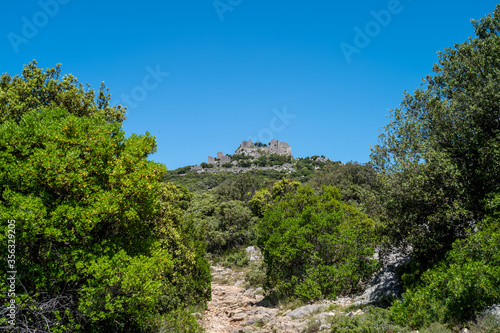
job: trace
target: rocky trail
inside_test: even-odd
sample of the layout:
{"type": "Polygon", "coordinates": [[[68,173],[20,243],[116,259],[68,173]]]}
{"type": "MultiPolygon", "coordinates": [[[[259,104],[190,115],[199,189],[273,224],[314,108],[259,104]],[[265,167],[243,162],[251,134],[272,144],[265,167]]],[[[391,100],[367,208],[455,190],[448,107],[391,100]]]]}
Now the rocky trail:
{"type": "Polygon", "coordinates": [[[262,288],[246,287],[245,276],[244,272],[236,272],[221,265],[211,266],[212,276],[212,299],[202,317],[201,322],[207,333],[235,333],[260,332],[264,333],[295,332],[328,332],[330,328],[328,318],[339,315],[353,316],[362,313],[361,310],[346,313],[345,308],[354,302],[354,298],[340,298],[335,301],[323,301],[294,308],[275,307],[271,306],[264,297],[262,288]]]}

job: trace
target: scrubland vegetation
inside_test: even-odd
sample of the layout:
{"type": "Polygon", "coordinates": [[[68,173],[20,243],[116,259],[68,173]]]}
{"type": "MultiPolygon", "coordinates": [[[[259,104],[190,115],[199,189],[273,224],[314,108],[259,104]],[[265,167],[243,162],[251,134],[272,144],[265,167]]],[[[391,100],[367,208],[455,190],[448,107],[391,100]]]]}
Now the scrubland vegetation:
{"type": "MultiPolygon", "coordinates": [[[[482,314],[487,307],[500,302],[500,6],[490,15],[473,22],[476,36],[441,52],[431,74],[415,92],[407,93],[372,151],[370,164],[332,162],[314,157],[293,160],[295,172],[285,173],[269,170],[236,174],[228,172],[198,174],[187,167],[171,171],[147,158],[157,147],[151,134],[125,136],[122,127],[126,110],[121,106],[112,106],[104,85],[97,91],[86,89],[70,75],[62,76],[60,67],[42,70],[33,62],[25,66],[21,76],[2,75],[0,85],[0,262],[7,263],[7,221],[16,220],[16,321],[19,328],[40,332],[196,332],[201,330],[191,312],[202,312],[211,294],[209,260],[238,268],[249,264],[240,249],[253,244],[262,250],[264,264],[251,266],[246,276],[249,283],[263,286],[270,302],[322,300],[362,291],[370,277],[382,266],[388,252],[396,250],[412,259],[400,272],[405,292],[386,307],[367,307],[363,317],[337,319],[332,325],[332,332],[451,332],[467,327],[473,332],[494,332],[500,329],[499,318],[482,314]],[[379,262],[372,256],[378,248],[379,262]]],[[[2,295],[8,294],[6,269],[0,272],[2,295]]],[[[278,157],[258,160],[264,166],[285,163],[278,157]]],[[[10,330],[7,318],[0,318],[0,327],[10,330]]],[[[10,300],[2,296],[3,314],[10,300]]]]}

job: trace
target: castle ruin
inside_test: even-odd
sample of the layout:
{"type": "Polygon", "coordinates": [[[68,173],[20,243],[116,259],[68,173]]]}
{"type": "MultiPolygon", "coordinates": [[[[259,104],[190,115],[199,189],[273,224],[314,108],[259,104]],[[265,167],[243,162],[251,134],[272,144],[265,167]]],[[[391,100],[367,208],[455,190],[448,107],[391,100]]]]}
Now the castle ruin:
{"type": "Polygon", "coordinates": [[[236,150],[235,154],[248,155],[257,158],[261,156],[261,153],[265,153],[283,155],[288,155],[293,158],[291,151],[291,146],[286,142],[282,142],[272,139],[269,145],[265,147],[261,147],[255,146],[251,140],[247,141],[242,141],[239,148],[236,150]]]}
{"type": "MultiPolygon", "coordinates": [[[[257,159],[265,154],[272,154],[285,155],[289,156],[293,158],[290,145],[286,142],[281,142],[273,139],[269,144],[265,146],[261,145],[255,145],[252,140],[246,141],[241,141],[241,143],[237,150],[235,151],[234,155],[243,155],[253,157],[253,159],[257,159]]],[[[222,151],[218,151],[216,157],[208,156],[208,164],[214,166],[215,168],[223,166],[225,164],[232,163],[233,165],[237,165],[237,161],[232,162],[230,156],[225,156],[222,151]]],[[[199,165],[191,166],[191,171],[203,172],[204,169],[199,165]]]]}

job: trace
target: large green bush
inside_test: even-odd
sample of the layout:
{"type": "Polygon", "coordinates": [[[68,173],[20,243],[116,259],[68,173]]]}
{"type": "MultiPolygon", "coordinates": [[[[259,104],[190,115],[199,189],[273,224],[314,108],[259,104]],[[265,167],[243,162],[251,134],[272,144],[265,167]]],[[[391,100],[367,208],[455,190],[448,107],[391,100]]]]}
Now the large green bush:
{"type": "Polygon", "coordinates": [[[298,186],[295,191],[283,192],[282,196],[276,198],[257,225],[258,235],[258,244],[262,251],[267,268],[266,288],[274,291],[278,297],[293,297],[305,299],[334,298],[341,293],[348,293],[358,289],[372,274],[377,269],[377,262],[370,258],[373,254],[373,222],[354,207],[341,202],[339,190],[332,187],[324,187],[320,193],[315,193],[310,186],[298,186]]]}
{"type": "Polygon", "coordinates": [[[463,240],[457,240],[453,245],[453,249],[447,253],[445,260],[435,267],[423,273],[420,284],[404,293],[402,301],[396,301],[391,310],[393,317],[397,322],[418,328],[436,321],[451,324],[463,323],[473,318],[479,312],[488,306],[500,302],[500,219],[492,219],[481,229],[476,233],[463,240]]]}
{"type": "MultiPolygon", "coordinates": [[[[204,301],[210,297],[210,275],[207,261],[204,257],[204,243],[195,227],[182,221],[182,214],[190,198],[186,191],[163,183],[164,167],[145,158],[156,149],[155,139],[148,134],[126,137],[119,122],[110,122],[100,113],[82,116],[75,115],[64,109],[37,109],[22,113],[19,117],[4,121],[0,126],[0,261],[7,262],[6,254],[7,220],[16,220],[16,252],[18,324],[25,329],[59,332],[68,331],[133,331],[153,329],[159,317],[204,301]]],[[[0,274],[0,280],[6,281],[6,274],[4,269],[0,274]]],[[[1,284],[1,293],[5,292],[6,284],[1,284]]]]}
{"type": "Polygon", "coordinates": [[[474,222],[482,220],[486,214],[483,202],[488,194],[500,192],[500,84],[500,63],[497,56],[500,51],[500,4],[493,12],[479,20],[471,20],[476,34],[464,42],[456,44],[439,52],[437,61],[432,68],[432,74],[426,76],[421,87],[412,93],[405,92],[400,108],[391,111],[391,120],[380,136],[379,144],[373,148],[371,157],[373,166],[383,176],[382,183],[384,187],[381,192],[386,195],[384,215],[381,219],[385,225],[384,232],[391,246],[411,249],[413,281],[417,281],[420,274],[440,262],[455,240],[465,237],[466,231],[474,222]]]}
{"type": "Polygon", "coordinates": [[[246,206],[244,202],[236,200],[220,201],[211,192],[196,196],[192,204],[186,213],[186,219],[192,221],[196,225],[204,230],[207,244],[207,251],[213,254],[219,254],[227,250],[233,249],[247,242],[251,237],[256,218],[252,216],[250,209],[246,206]]]}

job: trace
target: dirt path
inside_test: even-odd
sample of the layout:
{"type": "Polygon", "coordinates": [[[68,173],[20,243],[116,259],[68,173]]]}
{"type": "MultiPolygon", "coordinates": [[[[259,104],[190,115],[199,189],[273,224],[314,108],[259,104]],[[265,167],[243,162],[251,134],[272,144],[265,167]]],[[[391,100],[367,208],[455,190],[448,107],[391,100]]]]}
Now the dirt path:
{"type": "Polygon", "coordinates": [[[212,298],[203,316],[202,324],[207,333],[242,333],[253,332],[272,333],[286,332],[294,333],[303,332],[310,324],[312,320],[316,320],[319,331],[327,331],[330,325],[325,322],[327,318],[335,315],[335,311],[328,311],[330,303],[314,304],[303,306],[292,311],[268,306],[265,301],[261,288],[253,288],[245,289],[244,273],[238,273],[220,266],[211,266],[212,276],[212,298]]]}
{"type": "Polygon", "coordinates": [[[243,273],[238,273],[220,266],[211,266],[213,280],[212,285],[212,299],[209,303],[203,319],[203,325],[207,333],[231,332],[251,332],[256,331],[252,328],[260,328],[253,325],[262,326],[273,318],[279,310],[260,306],[257,303],[264,298],[261,294],[261,289],[257,290],[252,288],[246,290],[243,286],[245,282],[243,273]]]}

